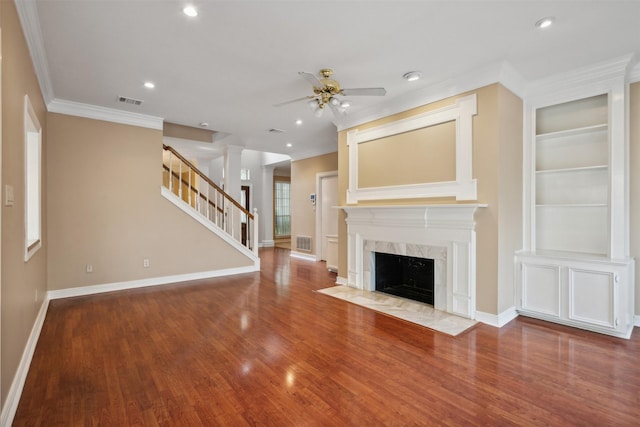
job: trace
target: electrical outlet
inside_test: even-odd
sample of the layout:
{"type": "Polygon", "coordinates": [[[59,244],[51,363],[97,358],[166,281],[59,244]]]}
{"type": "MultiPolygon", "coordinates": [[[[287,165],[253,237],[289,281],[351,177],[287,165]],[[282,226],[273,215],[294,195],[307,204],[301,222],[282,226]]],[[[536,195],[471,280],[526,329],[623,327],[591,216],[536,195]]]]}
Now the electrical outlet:
{"type": "Polygon", "coordinates": [[[150,266],[150,264],[149,259],[144,259],[143,262],[143,267],[145,268],[149,268],[150,266]]]}
{"type": "Polygon", "coordinates": [[[93,268],[92,264],[87,264],[86,267],[86,273],[91,273],[93,272],[93,268]]]}

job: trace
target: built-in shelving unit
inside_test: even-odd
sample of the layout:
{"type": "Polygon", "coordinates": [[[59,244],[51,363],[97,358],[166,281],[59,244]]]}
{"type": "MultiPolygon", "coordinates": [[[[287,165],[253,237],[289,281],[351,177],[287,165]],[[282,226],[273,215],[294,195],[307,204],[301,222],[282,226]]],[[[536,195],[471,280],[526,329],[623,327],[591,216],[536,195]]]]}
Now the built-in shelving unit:
{"type": "Polygon", "coordinates": [[[525,101],[525,189],[525,246],[516,255],[518,278],[518,310],[521,314],[621,337],[629,337],[633,327],[634,295],[634,261],[629,257],[628,146],[625,128],[628,114],[626,103],[626,64],[622,60],[609,66],[603,65],[591,74],[586,73],[575,76],[565,75],[556,81],[552,79],[539,85],[525,101]]]}
{"type": "Polygon", "coordinates": [[[594,254],[606,256],[608,252],[608,207],[609,199],[608,134],[607,93],[587,98],[536,109],[535,161],[536,249],[594,254]]]}

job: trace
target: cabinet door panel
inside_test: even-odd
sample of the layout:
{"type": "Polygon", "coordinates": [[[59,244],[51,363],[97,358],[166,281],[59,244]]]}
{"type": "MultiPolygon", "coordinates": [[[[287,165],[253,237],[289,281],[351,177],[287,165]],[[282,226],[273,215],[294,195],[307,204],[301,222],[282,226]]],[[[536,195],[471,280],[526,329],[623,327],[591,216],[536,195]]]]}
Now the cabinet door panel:
{"type": "Polygon", "coordinates": [[[586,270],[569,268],[569,319],[601,326],[614,328],[616,323],[615,316],[615,292],[614,273],[610,272],[586,270]]]}
{"type": "Polygon", "coordinates": [[[553,266],[530,264],[522,264],[522,308],[544,314],[560,317],[560,270],[559,266],[553,266]]]}

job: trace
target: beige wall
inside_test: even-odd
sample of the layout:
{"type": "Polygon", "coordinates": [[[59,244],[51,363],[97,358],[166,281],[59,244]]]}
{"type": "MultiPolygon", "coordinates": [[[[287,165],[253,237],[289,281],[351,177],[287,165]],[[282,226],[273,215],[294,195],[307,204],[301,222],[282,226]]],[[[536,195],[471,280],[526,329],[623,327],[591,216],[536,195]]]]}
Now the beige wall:
{"type": "Polygon", "coordinates": [[[212,143],[214,132],[206,129],[201,129],[165,122],[163,125],[163,136],[184,139],[188,140],[212,143]]]}
{"type": "Polygon", "coordinates": [[[237,252],[228,250],[228,244],[215,236],[160,195],[162,175],[162,133],[159,131],[57,114],[48,114],[48,125],[49,234],[48,288],[52,290],[238,267],[251,265],[250,260],[237,252]],[[86,264],[93,264],[93,273],[86,273],[86,264]],[[144,258],[150,259],[150,268],[143,268],[144,258]]]}
{"type": "MultiPolygon", "coordinates": [[[[2,35],[2,195],[4,200],[4,185],[10,185],[14,187],[15,204],[11,207],[2,206],[1,296],[1,374],[1,400],[4,405],[26,343],[46,291],[46,285],[48,242],[46,235],[47,206],[43,202],[43,246],[28,262],[24,262],[24,127],[24,94],[28,95],[43,130],[42,150],[45,156],[48,150],[45,107],[23,35],[13,1],[1,1],[0,6],[0,23],[2,35]]],[[[46,198],[46,163],[44,163],[42,189],[46,198]]]]}
{"type": "Polygon", "coordinates": [[[455,121],[448,122],[358,144],[358,188],[364,188],[411,184],[415,183],[455,181],[455,136],[456,130],[455,121]],[[411,157],[405,154],[412,153],[411,157]]]}
{"type": "Polygon", "coordinates": [[[329,154],[291,162],[291,226],[292,250],[296,251],[295,244],[296,236],[312,236],[311,251],[309,254],[315,254],[316,236],[316,220],[315,211],[310,201],[310,194],[316,193],[316,173],[334,171],[338,170],[338,153],[334,152],[329,154]]]}
{"type": "Polygon", "coordinates": [[[631,256],[636,260],[635,285],[635,310],[636,320],[640,314],[640,82],[630,85],[630,246],[631,256]]]}
{"type": "MultiPolygon", "coordinates": [[[[522,101],[500,85],[495,84],[359,126],[360,130],[441,108],[453,104],[457,98],[476,93],[478,114],[473,118],[473,175],[478,181],[478,203],[487,203],[489,208],[479,209],[476,214],[477,232],[477,310],[494,315],[514,306],[513,251],[521,247],[522,209],[521,205],[522,189],[522,101]]],[[[348,151],[345,130],[339,133],[339,202],[346,205],[346,192],[348,185],[348,151]]],[[[345,216],[342,212],[339,233],[340,238],[339,259],[339,277],[347,278],[347,250],[345,216]]],[[[365,204],[385,204],[457,203],[453,198],[372,201],[365,204]]],[[[385,171],[385,174],[403,173],[401,170],[385,171]]],[[[442,155],[447,159],[450,154],[446,152],[442,155]]],[[[412,156],[410,151],[403,154],[412,156]]]]}

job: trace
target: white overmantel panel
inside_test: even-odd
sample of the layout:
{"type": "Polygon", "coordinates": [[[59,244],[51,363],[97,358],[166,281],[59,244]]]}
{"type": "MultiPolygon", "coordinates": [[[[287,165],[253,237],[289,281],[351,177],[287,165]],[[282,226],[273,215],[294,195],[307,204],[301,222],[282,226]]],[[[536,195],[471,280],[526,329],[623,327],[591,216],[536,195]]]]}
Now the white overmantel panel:
{"type": "Polygon", "coordinates": [[[347,133],[347,144],[349,151],[349,183],[346,195],[347,203],[356,203],[360,201],[446,197],[452,196],[461,201],[472,200],[477,200],[477,181],[473,177],[473,118],[477,113],[477,97],[475,93],[458,99],[451,105],[439,109],[364,130],[355,129],[347,133]],[[456,160],[456,181],[420,183],[404,185],[364,188],[360,187],[358,181],[358,145],[367,142],[447,122],[455,120],[456,128],[456,140],[455,144],[456,160]]]}
{"type": "Polygon", "coordinates": [[[446,273],[447,311],[464,317],[475,318],[476,258],[476,243],[474,214],[477,209],[488,206],[484,204],[434,204],[430,205],[373,206],[340,206],[347,214],[346,222],[348,229],[348,286],[373,291],[374,285],[364,281],[365,263],[369,263],[370,259],[364,259],[364,241],[385,242],[404,245],[408,244],[446,248],[446,273]]]}

